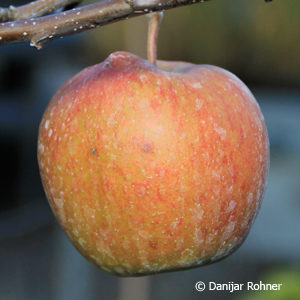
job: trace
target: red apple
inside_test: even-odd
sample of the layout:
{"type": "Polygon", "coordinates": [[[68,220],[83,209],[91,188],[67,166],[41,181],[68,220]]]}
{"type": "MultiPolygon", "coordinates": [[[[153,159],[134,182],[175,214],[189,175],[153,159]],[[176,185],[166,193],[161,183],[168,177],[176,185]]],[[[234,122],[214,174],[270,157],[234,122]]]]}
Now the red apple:
{"type": "Polygon", "coordinates": [[[180,62],[159,62],[158,67],[129,53],[119,52],[110,55],[103,63],[87,68],[68,81],[54,96],[41,121],[38,143],[38,158],[43,185],[50,204],[59,222],[74,245],[85,257],[103,270],[119,275],[130,276],[182,269],[198,266],[216,261],[229,255],[244,241],[258,212],[264,193],[269,162],[269,143],[263,116],[255,99],[246,86],[236,76],[225,70],[211,65],[196,65],[180,62]]]}

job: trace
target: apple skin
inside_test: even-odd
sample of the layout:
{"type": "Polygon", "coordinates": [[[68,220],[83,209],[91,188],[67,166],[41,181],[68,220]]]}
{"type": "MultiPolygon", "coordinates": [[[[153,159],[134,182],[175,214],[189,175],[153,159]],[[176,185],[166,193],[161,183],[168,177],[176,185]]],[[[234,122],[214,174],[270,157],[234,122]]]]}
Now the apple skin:
{"type": "Polygon", "coordinates": [[[105,271],[122,276],[135,276],[184,269],[211,263],[227,256],[240,246],[246,237],[261,205],[269,166],[269,142],[263,116],[255,99],[249,90],[235,75],[218,67],[207,65],[197,65],[181,62],[158,62],[158,67],[129,53],[117,52],[112,54],[102,63],[85,69],[64,84],[56,93],[47,108],[41,121],[38,140],[38,159],[43,186],[52,209],[62,227],[76,248],[90,261],[105,271]]]}

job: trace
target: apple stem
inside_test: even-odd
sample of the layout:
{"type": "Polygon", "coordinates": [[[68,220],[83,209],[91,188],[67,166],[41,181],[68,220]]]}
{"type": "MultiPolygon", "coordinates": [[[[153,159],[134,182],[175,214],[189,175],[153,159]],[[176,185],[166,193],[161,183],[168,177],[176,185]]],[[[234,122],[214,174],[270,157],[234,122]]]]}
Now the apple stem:
{"type": "Polygon", "coordinates": [[[156,66],[157,50],[158,37],[159,27],[160,23],[163,17],[163,12],[157,12],[147,15],[148,18],[149,16],[148,31],[148,38],[147,51],[148,61],[156,66]]]}

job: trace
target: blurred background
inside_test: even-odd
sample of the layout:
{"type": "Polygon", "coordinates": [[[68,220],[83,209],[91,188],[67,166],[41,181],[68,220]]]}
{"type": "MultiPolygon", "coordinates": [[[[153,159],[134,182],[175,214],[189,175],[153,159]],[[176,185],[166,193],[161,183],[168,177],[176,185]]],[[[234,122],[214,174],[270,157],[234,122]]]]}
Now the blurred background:
{"type": "MultiPolygon", "coordinates": [[[[264,114],[269,133],[271,146],[271,165],[266,194],[260,212],[249,236],[240,249],[228,258],[215,264],[191,270],[131,279],[121,279],[102,272],[82,258],[70,243],[56,222],[50,210],[41,185],[36,156],[36,143],[38,128],[44,109],[54,93],[65,81],[85,67],[103,61],[112,51],[125,50],[146,58],[146,45],[147,21],[145,16],[110,25],[51,43],[38,52],[27,44],[0,46],[0,186],[0,300],[68,300],[97,299],[126,300],[233,299],[242,300],[269,299],[300,300],[300,294],[300,0],[275,0],[268,4],[261,0],[215,0],[206,3],[166,11],[161,27],[158,50],[159,59],[178,60],[217,65],[232,71],[248,85],[256,97],[264,114]],[[207,291],[200,293],[193,288],[197,281],[225,283],[229,282],[242,283],[260,280],[269,283],[284,283],[281,292],[233,292],[207,291]]],[[[20,5],[29,1],[1,0],[1,6],[20,5]]]]}

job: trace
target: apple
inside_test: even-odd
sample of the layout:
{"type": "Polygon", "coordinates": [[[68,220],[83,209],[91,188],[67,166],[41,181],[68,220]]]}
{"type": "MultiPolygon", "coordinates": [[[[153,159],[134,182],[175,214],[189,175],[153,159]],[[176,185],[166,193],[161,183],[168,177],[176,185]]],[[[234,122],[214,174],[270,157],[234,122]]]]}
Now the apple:
{"type": "Polygon", "coordinates": [[[85,69],[64,84],[57,92],[47,107],[40,125],[38,141],[38,159],[43,186],[52,209],[63,229],[80,253],[103,270],[121,276],[134,276],[190,268],[214,262],[229,255],[240,246],[247,236],[260,207],[265,188],[269,164],[269,141],[263,116],[255,99],[247,87],[236,76],[221,68],[209,65],[194,65],[189,63],[160,61],[157,66],[130,53],[117,52],[110,55],[104,62],[85,69]]]}

